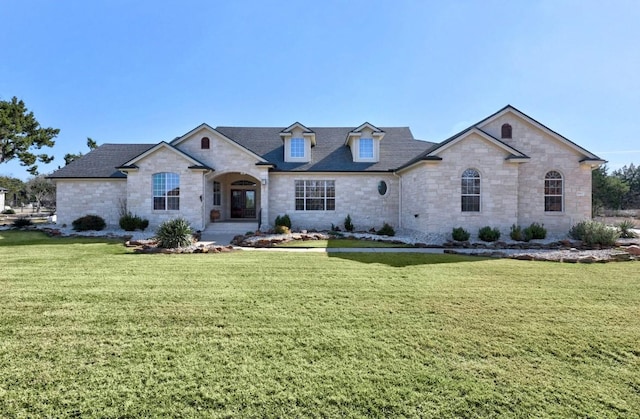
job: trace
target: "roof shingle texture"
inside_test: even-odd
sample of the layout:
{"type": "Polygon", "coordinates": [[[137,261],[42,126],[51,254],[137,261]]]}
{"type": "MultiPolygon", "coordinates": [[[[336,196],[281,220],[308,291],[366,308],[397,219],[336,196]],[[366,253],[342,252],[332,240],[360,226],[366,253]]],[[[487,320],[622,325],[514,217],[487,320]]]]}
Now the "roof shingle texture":
{"type": "Polygon", "coordinates": [[[126,178],[126,175],[115,168],[118,167],[156,145],[154,144],[113,144],[107,143],[93,150],[87,154],[56,171],[48,177],[53,178],[126,178]]]}
{"type": "Polygon", "coordinates": [[[414,139],[409,127],[391,127],[379,128],[386,133],[380,144],[379,162],[355,163],[350,150],[345,144],[348,134],[354,129],[350,127],[308,127],[316,134],[316,143],[311,152],[311,161],[307,163],[293,163],[284,161],[284,146],[283,141],[279,134],[285,128],[271,127],[223,127],[216,127],[216,130],[271,163],[276,164],[276,171],[318,171],[322,172],[333,171],[341,172],[386,171],[397,169],[432,147],[434,143],[414,139]]]}

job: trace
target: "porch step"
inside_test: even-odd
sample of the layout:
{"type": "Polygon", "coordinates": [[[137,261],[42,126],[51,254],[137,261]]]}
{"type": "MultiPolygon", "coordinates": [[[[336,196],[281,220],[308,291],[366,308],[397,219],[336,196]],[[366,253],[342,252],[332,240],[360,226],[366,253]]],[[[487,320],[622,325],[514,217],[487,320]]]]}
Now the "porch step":
{"type": "Polygon", "coordinates": [[[214,234],[243,234],[249,231],[255,231],[258,229],[258,225],[257,221],[246,222],[218,222],[210,223],[206,228],[203,233],[214,234]]]}

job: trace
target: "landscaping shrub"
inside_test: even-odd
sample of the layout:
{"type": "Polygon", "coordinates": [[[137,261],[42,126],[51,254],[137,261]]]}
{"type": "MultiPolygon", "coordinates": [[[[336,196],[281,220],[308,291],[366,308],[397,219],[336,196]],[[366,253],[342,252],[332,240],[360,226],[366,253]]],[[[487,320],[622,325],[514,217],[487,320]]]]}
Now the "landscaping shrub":
{"type": "Polygon", "coordinates": [[[120,218],[119,223],[120,227],[126,231],[134,231],[138,229],[144,231],[148,227],[149,221],[131,213],[127,213],[120,218]]]}
{"type": "Polygon", "coordinates": [[[587,246],[599,245],[606,246],[613,246],[620,235],[617,229],[609,227],[603,223],[590,220],[585,220],[573,226],[569,231],[569,236],[577,240],[581,240],[587,246]]]}
{"type": "Polygon", "coordinates": [[[497,241],[500,237],[501,233],[500,232],[497,228],[492,228],[488,226],[486,226],[479,229],[478,236],[482,241],[491,242],[497,241]]]}
{"type": "Polygon", "coordinates": [[[186,247],[192,244],[192,230],[188,222],[182,218],[177,218],[163,222],[158,228],[156,232],[156,237],[158,241],[158,247],[165,248],[171,248],[186,247]]]}
{"type": "Polygon", "coordinates": [[[291,229],[291,222],[290,217],[286,214],[282,216],[277,216],[274,223],[276,227],[279,226],[285,226],[289,229],[291,229]]]}
{"type": "Polygon", "coordinates": [[[529,241],[533,239],[545,239],[547,234],[547,230],[545,229],[543,224],[539,224],[534,222],[528,227],[524,229],[524,237],[525,241],[529,241]]]}
{"type": "Polygon", "coordinates": [[[635,226],[635,222],[628,220],[624,220],[616,225],[620,234],[621,239],[622,238],[636,238],[637,234],[633,231],[632,230],[635,226]]]}
{"type": "Polygon", "coordinates": [[[461,227],[456,227],[458,228],[453,228],[452,235],[453,240],[458,241],[465,241],[469,240],[470,236],[470,234],[468,231],[461,227]]]}
{"type": "Polygon", "coordinates": [[[339,232],[341,231],[340,227],[335,225],[332,223],[331,227],[331,231],[334,232],[339,232]]]}
{"type": "Polygon", "coordinates": [[[276,225],[275,228],[275,233],[278,234],[290,234],[290,228],[285,225],[276,225]]]}
{"type": "Polygon", "coordinates": [[[11,209],[4,209],[6,210],[2,211],[2,214],[10,215],[15,214],[15,210],[11,209]]]}
{"type": "Polygon", "coordinates": [[[33,225],[33,223],[30,219],[23,217],[16,219],[13,223],[13,227],[17,228],[21,228],[33,225]]]}
{"type": "Polygon", "coordinates": [[[86,231],[93,230],[98,231],[103,230],[106,226],[105,220],[101,217],[96,215],[87,215],[77,219],[72,222],[73,229],[76,231],[86,231]]]}
{"type": "Polygon", "coordinates": [[[510,238],[513,240],[519,241],[523,241],[525,238],[524,234],[520,226],[515,224],[514,223],[511,227],[510,232],[510,238]]]}
{"type": "Polygon", "coordinates": [[[377,231],[377,234],[380,235],[393,236],[395,235],[395,231],[392,226],[385,222],[383,225],[383,227],[377,231]]]}
{"type": "Polygon", "coordinates": [[[349,232],[353,232],[354,228],[354,226],[352,222],[352,220],[349,213],[345,219],[344,224],[345,230],[349,232]]]}

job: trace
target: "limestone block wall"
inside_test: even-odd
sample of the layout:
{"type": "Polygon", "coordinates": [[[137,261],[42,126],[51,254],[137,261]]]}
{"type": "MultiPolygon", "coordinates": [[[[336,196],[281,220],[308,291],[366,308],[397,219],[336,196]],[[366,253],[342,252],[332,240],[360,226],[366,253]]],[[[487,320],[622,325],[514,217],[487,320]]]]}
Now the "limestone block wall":
{"type": "Polygon", "coordinates": [[[518,223],[524,226],[534,222],[543,223],[548,230],[559,233],[566,233],[572,225],[582,220],[591,218],[592,204],[592,181],[591,166],[579,163],[584,155],[559,141],[551,135],[530,123],[512,114],[506,114],[481,128],[499,138],[502,124],[507,123],[512,126],[512,139],[501,139],[505,142],[529,156],[530,161],[519,166],[519,194],[518,223]],[[544,177],[548,171],[557,171],[563,176],[564,193],[563,212],[544,212],[544,177]]]}
{"type": "Polygon", "coordinates": [[[205,228],[204,199],[204,174],[200,171],[195,171],[187,168],[193,164],[169,149],[160,149],[153,153],[137,163],[139,170],[129,172],[127,180],[127,209],[131,212],[149,220],[151,228],[155,227],[167,220],[180,217],[184,218],[191,224],[192,228],[201,229],[205,228]],[[178,173],[180,180],[180,210],[153,210],[153,201],[152,175],[161,172],[167,172],[178,173]]]}
{"type": "MultiPolygon", "coordinates": [[[[206,205],[204,211],[206,215],[205,219],[208,220],[208,214],[213,207],[212,200],[212,177],[223,177],[227,174],[246,175],[258,181],[259,185],[265,179],[269,178],[268,168],[263,166],[256,166],[259,160],[241,147],[226,140],[217,133],[206,128],[202,128],[180,142],[176,147],[212,168],[216,171],[208,176],[210,181],[206,184],[204,201],[206,205]],[[201,137],[208,137],[210,141],[210,149],[201,149],[201,137]]],[[[257,187],[261,202],[258,209],[262,209],[263,225],[269,220],[268,195],[268,188],[265,184],[257,187]]],[[[229,186],[223,182],[222,200],[223,204],[219,209],[228,212],[228,197],[229,186]]],[[[229,217],[227,213],[224,217],[229,217]]]]}
{"type": "Polygon", "coordinates": [[[119,221],[121,204],[126,201],[126,179],[111,180],[107,179],[56,179],[56,203],[57,225],[65,224],[70,227],[72,222],[78,218],[89,214],[102,216],[108,225],[117,226],[119,221]]]}
{"type": "Polygon", "coordinates": [[[344,219],[349,213],[356,230],[380,229],[385,221],[397,229],[399,217],[399,178],[392,174],[382,173],[288,173],[272,172],[269,181],[269,225],[274,225],[275,216],[289,214],[294,229],[329,229],[332,223],[343,228],[344,219]],[[335,211],[295,211],[295,180],[334,180],[336,197],[335,206],[335,211]],[[378,188],[380,180],[387,183],[387,191],[385,195],[380,195],[378,188]]]}
{"type": "Polygon", "coordinates": [[[475,134],[442,151],[439,155],[443,160],[439,162],[428,162],[402,173],[402,227],[423,232],[450,233],[454,227],[460,226],[475,234],[479,228],[487,225],[499,228],[504,234],[508,234],[510,226],[518,220],[518,164],[505,161],[507,153],[475,134]],[[480,212],[461,212],[461,177],[464,171],[470,168],[479,171],[481,178],[481,195],[480,212]]]}

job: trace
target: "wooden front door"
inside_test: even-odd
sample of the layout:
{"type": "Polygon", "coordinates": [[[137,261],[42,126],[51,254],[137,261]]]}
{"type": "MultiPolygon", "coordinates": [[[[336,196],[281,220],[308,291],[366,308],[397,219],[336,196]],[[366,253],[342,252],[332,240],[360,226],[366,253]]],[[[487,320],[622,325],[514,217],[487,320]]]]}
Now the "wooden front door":
{"type": "Polygon", "coordinates": [[[249,189],[245,190],[231,189],[231,218],[256,218],[256,191],[249,189]]]}

